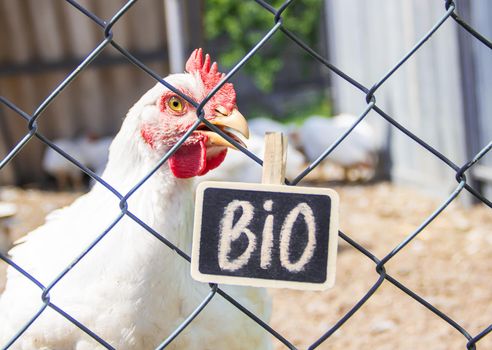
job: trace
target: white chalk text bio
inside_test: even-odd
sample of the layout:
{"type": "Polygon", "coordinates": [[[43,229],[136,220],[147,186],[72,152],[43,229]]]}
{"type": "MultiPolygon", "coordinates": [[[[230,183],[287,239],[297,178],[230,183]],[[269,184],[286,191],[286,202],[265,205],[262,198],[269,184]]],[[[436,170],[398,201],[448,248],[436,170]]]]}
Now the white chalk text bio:
{"type": "MultiPolygon", "coordinates": [[[[263,227],[261,236],[262,240],[257,244],[257,236],[249,227],[254,217],[255,207],[248,201],[232,200],[224,209],[224,213],[219,227],[220,237],[218,249],[219,265],[223,270],[236,271],[247,264],[259,244],[260,252],[260,268],[267,269],[271,266],[272,252],[274,246],[273,223],[277,218],[272,214],[273,200],[268,199],[263,202],[263,209],[268,212],[263,227]],[[247,241],[247,247],[241,255],[233,259],[230,256],[231,246],[234,241],[240,238],[243,233],[247,241]],[[236,212],[242,212],[239,218],[234,224],[234,217],[236,212]]],[[[283,220],[280,231],[278,245],[281,266],[291,272],[296,273],[302,271],[312,258],[316,245],[316,224],[313,211],[307,203],[302,202],[293,207],[283,220]],[[307,242],[300,257],[295,261],[291,261],[290,255],[292,230],[297,219],[302,219],[307,233],[307,242]]]]}

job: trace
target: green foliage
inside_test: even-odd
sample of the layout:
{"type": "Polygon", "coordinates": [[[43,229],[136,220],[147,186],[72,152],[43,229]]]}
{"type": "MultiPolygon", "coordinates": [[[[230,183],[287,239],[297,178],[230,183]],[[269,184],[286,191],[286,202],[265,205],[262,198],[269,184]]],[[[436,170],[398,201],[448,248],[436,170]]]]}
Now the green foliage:
{"type": "MultiPolygon", "coordinates": [[[[274,25],[274,16],[253,0],[206,0],[204,20],[206,40],[222,39],[227,41],[227,48],[219,57],[221,64],[230,68],[240,60],[274,25]]],[[[281,55],[288,39],[278,31],[261,51],[259,55],[255,55],[246,65],[244,71],[253,77],[258,87],[264,91],[270,91],[273,86],[275,75],[282,69],[283,64],[281,55]]],[[[285,27],[292,31],[298,36],[302,38],[310,45],[314,45],[317,38],[318,28],[322,5],[322,0],[299,0],[291,5],[283,15],[285,27]]],[[[272,0],[268,2],[276,8],[280,7],[284,0],[272,0]]]]}
{"type": "Polygon", "coordinates": [[[274,115],[263,109],[259,109],[248,114],[249,118],[263,117],[279,121],[280,122],[286,124],[302,125],[307,118],[315,115],[324,116],[328,118],[332,116],[332,107],[329,99],[323,94],[318,94],[294,103],[290,103],[287,107],[285,112],[282,116],[274,115]]]}
{"type": "Polygon", "coordinates": [[[300,106],[298,105],[291,108],[283,119],[286,123],[292,123],[298,125],[303,124],[304,120],[311,116],[315,115],[322,116],[331,117],[332,113],[331,105],[328,98],[322,96],[317,98],[311,103],[307,103],[300,106]]]}

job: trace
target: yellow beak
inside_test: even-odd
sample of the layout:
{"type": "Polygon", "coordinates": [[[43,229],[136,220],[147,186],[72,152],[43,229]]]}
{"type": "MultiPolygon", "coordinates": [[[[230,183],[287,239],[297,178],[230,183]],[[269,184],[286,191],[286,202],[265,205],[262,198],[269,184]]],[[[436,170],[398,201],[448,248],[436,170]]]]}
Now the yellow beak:
{"type": "MultiPolygon", "coordinates": [[[[235,108],[229,115],[223,113],[224,109],[220,107],[217,110],[217,115],[209,122],[212,124],[217,126],[225,133],[244,147],[247,147],[242,140],[228,130],[236,131],[246,138],[249,138],[249,128],[246,120],[242,114],[235,108]]],[[[211,145],[228,147],[231,148],[236,149],[236,147],[220,135],[210,130],[198,130],[199,132],[208,135],[208,141],[211,145]]]]}

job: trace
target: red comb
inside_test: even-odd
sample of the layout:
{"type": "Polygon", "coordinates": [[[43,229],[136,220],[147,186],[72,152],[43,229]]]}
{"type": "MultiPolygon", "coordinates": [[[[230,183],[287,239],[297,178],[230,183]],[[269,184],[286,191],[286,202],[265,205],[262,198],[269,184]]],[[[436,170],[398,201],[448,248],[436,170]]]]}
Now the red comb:
{"type": "MultiPolygon", "coordinates": [[[[193,51],[185,66],[188,73],[198,73],[206,89],[207,94],[224,78],[225,74],[218,72],[218,66],[216,62],[211,63],[210,55],[206,54],[205,56],[205,60],[203,60],[203,50],[200,48],[193,51]]],[[[232,111],[236,104],[236,94],[233,86],[231,83],[227,83],[222,86],[212,98],[211,102],[214,108],[220,105],[224,107],[229,111],[232,111]]]]}

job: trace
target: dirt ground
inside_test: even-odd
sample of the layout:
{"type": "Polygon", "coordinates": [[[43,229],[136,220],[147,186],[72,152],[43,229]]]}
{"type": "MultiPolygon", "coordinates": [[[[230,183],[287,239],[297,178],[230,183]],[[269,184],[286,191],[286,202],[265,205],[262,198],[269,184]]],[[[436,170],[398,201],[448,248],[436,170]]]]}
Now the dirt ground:
{"type": "MultiPolygon", "coordinates": [[[[476,335],[492,323],[492,210],[482,205],[465,208],[454,202],[426,229],[386,265],[387,272],[410,289],[417,293],[461,325],[472,335],[476,335]]],[[[429,349],[440,350],[465,349],[467,341],[457,330],[386,280],[367,303],[335,333],[321,345],[319,349],[429,349]]],[[[271,291],[273,298],[273,314],[271,325],[298,348],[305,349],[350,310],[378,279],[374,263],[340,239],[337,266],[337,279],[334,288],[324,292],[303,292],[284,289],[271,291]]],[[[336,188],[341,197],[341,230],[381,259],[418,227],[439,205],[444,199],[431,198],[413,189],[383,183],[369,186],[341,186],[336,188]]],[[[0,201],[16,203],[19,210],[15,217],[5,220],[1,224],[10,228],[10,239],[15,239],[42,223],[45,214],[72,201],[77,196],[70,193],[52,193],[30,190],[24,191],[12,188],[2,188],[0,192],[0,201]]],[[[492,333],[478,343],[477,349],[492,349],[492,333]]],[[[286,349],[282,344],[276,343],[275,349],[286,349]]]]}

